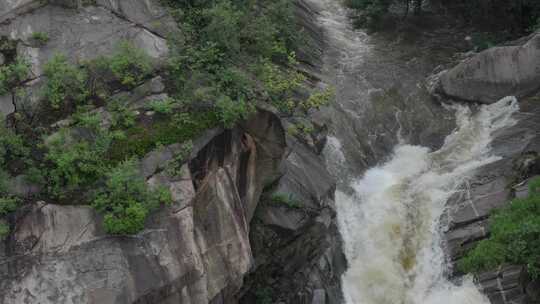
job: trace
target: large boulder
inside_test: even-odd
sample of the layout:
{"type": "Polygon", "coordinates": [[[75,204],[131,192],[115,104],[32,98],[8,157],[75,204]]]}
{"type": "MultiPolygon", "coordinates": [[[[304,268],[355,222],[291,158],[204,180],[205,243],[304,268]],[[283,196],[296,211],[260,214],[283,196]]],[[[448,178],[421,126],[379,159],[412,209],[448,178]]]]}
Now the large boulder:
{"type": "Polygon", "coordinates": [[[503,97],[511,95],[519,97],[526,96],[540,89],[540,33],[535,33],[525,44],[513,46],[504,46],[491,48],[465,60],[453,68],[441,74],[438,90],[448,96],[464,100],[491,103],[495,102],[503,97]]]}

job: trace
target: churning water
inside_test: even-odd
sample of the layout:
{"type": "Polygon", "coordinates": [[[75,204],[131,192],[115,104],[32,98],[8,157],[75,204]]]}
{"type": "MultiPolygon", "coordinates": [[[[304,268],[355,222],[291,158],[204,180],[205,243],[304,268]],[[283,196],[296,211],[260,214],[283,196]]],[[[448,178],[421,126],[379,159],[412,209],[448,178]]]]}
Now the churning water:
{"type": "MultiPolygon", "coordinates": [[[[490,153],[490,142],[495,131],[513,124],[512,114],[519,109],[514,97],[507,97],[494,104],[483,107],[475,114],[466,106],[456,106],[457,129],[447,137],[444,144],[439,150],[431,152],[425,147],[401,144],[396,147],[390,160],[384,164],[370,169],[360,178],[351,182],[352,193],[338,192],[336,196],[339,223],[349,267],[343,277],[343,291],[348,304],[480,304],[489,302],[477,289],[470,279],[464,279],[460,284],[448,281],[445,275],[447,267],[442,245],[441,235],[443,228],[440,219],[445,210],[446,202],[473,173],[474,169],[499,159],[490,153]]],[[[334,144],[327,152],[330,159],[339,145],[334,144]]]]}
{"type": "MultiPolygon", "coordinates": [[[[478,167],[495,161],[499,158],[491,153],[490,145],[496,131],[514,124],[512,114],[519,110],[515,97],[507,97],[491,105],[485,105],[474,111],[463,105],[452,106],[455,113],[456,127],[436,152],[426,147],[407,144],[402,132],[411,133],[412,129],[403,130],[401,110],[420,111],[426,102],[408,98],[404,109],[396,111],[387,107],[374,107],[368,93],[392,84],[372,82],[370,75],[373,69],[364,70],[362,63],[376,61],[375,66],[390,73],[396,70],[391,64],[400,60],[385,60],[373,48],[373,40],[364,33],[353,29],[340,0],[306,0],[318,8],[320,24],[325,31],[328,42],[324,73],[329,75],[327,81],[336,86],[336,109],[331,120],[341,122],[331,125],[333,136],[329,136],[324,152],[329,170],[337,179],[336,205],[340,230],[349,267],[342,278],[343,293],[347,304],[489,304],[488,299],[479,291],[469,277],[455,283],[448,280],[449,269],[443,247],[444,224],[441,220],[449,198],[457,191],[463,191],[463,187],[478,167]],[[353,159],[371,147],[371,138],[388,137],[396,137],[396,145],[387,162],[368,170],[360,177],[353,159]],[[385,128],[391,121],[367,121],[371,117],[379,117],[372,111],[388,111],[397,122],[397,128],[385,128]]],[[[411,78],[415,75],[402,74],[397,78],[411,78]]],[[[435,115],[418,119],[437,119],[435,115]]],[[[377,154],[380,149],[373,149],[373,154],[377,154]]],[[[409,120],[419,116],[409,116],[409,120]]]]}

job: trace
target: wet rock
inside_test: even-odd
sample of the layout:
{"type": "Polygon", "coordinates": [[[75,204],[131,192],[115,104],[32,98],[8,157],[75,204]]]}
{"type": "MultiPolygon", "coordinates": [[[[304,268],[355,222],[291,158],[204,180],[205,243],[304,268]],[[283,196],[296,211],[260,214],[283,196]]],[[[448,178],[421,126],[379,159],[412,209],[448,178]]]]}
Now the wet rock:
{"type": "Polygon", "coordinates": [[[325,198],[335,190],[335,182],[327,170],[323,159],[308,147],[298,141],[293,141],[288,145],[293,149],[288,155],[284,164],[284,176],[280,179],[275,192],[291,195],[291,198],[305,204],[305,207],[316,208],[320,208],[324,203],[325,198]]]}
{"type": "Polygon", "coordinates": [[[497,270],[483,273],[478,276],[478,279],[484,293],[488,295],[492,304],[504,304],[508,303],[525,304],[527,303],[527,296],[521,285],[521,281],[525,271],[522,266],[509,265],[507,266],[502,266],[497,270]]]}
{"type": "Polygon", "coordinates": [[[492,103],[508,95],[520,97],[526,96],[540,89],[540,74],[538,70],[540,66],[540,32],[530,38],[527,42],[521,45],[513,46],[494,47],[484,51],[473,57],[468,59],[441,75],[440,80],[440,91],[449,96],[470,101],[477,101],[485,103],[492,103]]]}
{"type": "Polygon", "coordinates": [[[284,162],[284,174],[266,195],[258,208],[251,226],[250,237],[254,254],[256,267],[245,282],[240,303],[252,303],[257,290],[261,288],[267,288],[271,290],[273,301],[278,302],[282,300],[288,303],[341,303],[340,277],[344,270],[346,263],[341,248],[341,240],[336,224],[336,215],[333,205],[333,195],[335,188],[335,181],[331,178],[320,157],[307,146],[299,142],[288,143],[293,149],[284,162]],[[294,203],[290,206],[285,202],[272,202],[272,194],[284,195],[294,203]]]}

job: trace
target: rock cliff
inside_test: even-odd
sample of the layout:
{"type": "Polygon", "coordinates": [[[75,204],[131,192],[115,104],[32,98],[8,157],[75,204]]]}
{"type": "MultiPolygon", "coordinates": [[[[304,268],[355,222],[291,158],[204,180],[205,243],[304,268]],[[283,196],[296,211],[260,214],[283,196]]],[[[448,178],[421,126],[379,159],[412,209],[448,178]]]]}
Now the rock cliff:
{"type": "Polygon", "coordinates": [[[174,204],[152,216],[147,229],[134,236],[115,237],[106,235],[94,210],[85,206],[62,206],[40,202],[28,210],[22,210],[12,235],[0,248],[1,266],[0,303],[217,303],[228,302],[241,286],[244,275],[250,270],[253,260],[249,236],[249,222],[263,187],[279,177],[279,167],[285,148],[284,132],[278,119],[270,113],[263,112],[240,128],[226,131],[218,130],[199,140],[193,153],[193,159],[183,169],[183,175],[173,181],[160,172],[160,166],[151,164],[157,162],[162,164],[172,157],[173,146],[150,153],[142,162],[143,167],[150,168],[148,183],[166,185],[173,192],[174,204]]]}

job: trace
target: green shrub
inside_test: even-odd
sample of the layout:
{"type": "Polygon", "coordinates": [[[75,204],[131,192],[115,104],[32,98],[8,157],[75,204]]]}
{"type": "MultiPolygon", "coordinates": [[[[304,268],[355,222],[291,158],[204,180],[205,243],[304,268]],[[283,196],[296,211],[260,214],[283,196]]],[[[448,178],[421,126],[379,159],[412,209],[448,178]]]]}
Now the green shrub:
{"type": "Polygon", "coordinates": [[[99,190],[94,199],[92,205],[96,210],[104,215],[104,226],[106,231],[111,234],[134,234],[144,229],[144,224],[149,213],[163,203],[170,203],[172,200],[168,190],[160,189],[152,190],[148,188],[144,179],[137,169],[137,163],[133,160],[128,160],[121,163],[107,174],[107,178],[105,187],[99,190]]]}
{"type": "Polygon", "coordinates": [[[4,220],[0,219],[0,241],[4,240],[7,235],[8,235],[10,231],[9,227],[5,222],[4,220]]]}
{"type": "Polygon", "coordinates": [[[313,133],[315,128],[311,125],[306,123],[296,123],[291,125],[287,128],[287,133],[292,136],[294,137],[299,136],[307,136],[313,133]]]}
{"type": "Polygon", "coordinates": [[[118,100],[113,100],[108,104],[108,108],[112,116],[111,126],[116,129],[129,128],[134,126],[136,122],[137,115],[135,111],[128,108],[125,104],[118,100]]]}
{"type": "Polygon", "coordinates": [[[149,76],[152,71],[152,65],[151,58],[142,50],[134,46],[128,42],[121,42],[115,54],[106,61],[115,78],[123,85],[129,87],[133,87],[149,76]]]}
{"type": "Polygon", "coordinates": [[[171,98],[166,98],[168,99],[158,100],[152,100],[150,103],[150,108],[151,110],[161,114],[172,114],[175,106],[176,105],[176,101],[175,100],[171,98]]]}
{"type": "Polygon", "coordinates": [[[220,49],[228,53],[239,53],[241,48],[239,35],[240,31],[240,20],[242,16],[242,12],[237,9],[230,1],[218,1],[215,5],[204,11],[205,16],[210,22],[204,29],[204,34],[209,41],[212,41],[218,45],[220,49]]]}
{"type": "Polygon", "coordinates": [[[21,200],[17,198],[12,196],[2,196],[4,197],[0,197],[0,216],[4,216],[16,210],[21,200]]]}
{"type": "Polygon", "coordinates": [[[17,58],[13,63],[5,65],[0,66],[0,95],[3,95],[13,91],[19,84],[27,78],[30,71],[30,66],[28,62],[21,58],[17,58]]]}
{"type": "Polygon", "coordinates": [[[182,167],[185,162],[189,160],[189,157],[193,149],[193,142],[190,140],[181,144],[180,150],[176,154],[173,159],[168,162],[166,166],[166,173],[170,176],[174,177],[175,176],[180,176],[182,173],[182,167]]]}
{"type": "Polygon", "coordinates": [[[77,137],[72,131],[66,129],[62,129],[50,139],[47,145],[48,149],[45,159],[49,164],[47,176],[49,181],[48,190],[50,195],[57,198],[65,198],[65,196],[90,186],[107,172],[108,166],[106,155],[109,148],[113,140],[119,137],[119,133],[110,133],[103,131],[90,133],[89,139],[77,137]]]}
{"type": "Polygon", "coordinates": [[[526,265],[529,273],[534,278],[540,277],[540,177],[530,182],[530,194],[528,198],[522,199],[514,199],[511,204],[494,212],[490,219],[490,237],[482,241],[461,260],[458,265],[459,269],[466,272],[476,272],[494,268],[503,263],[521,264],[526,265]]]}
{"type": "Polygon", "coordinates": [[[10,231],[9,227],[3,218],[4,217],[10,213],[15,211],[20,203],[20,199],[10,196],[0,196],[0,241],[4,239],[9,233],[10,231]]]}
{"type": "Polygon", "coordinates": [[[311,109],[315,109],[317,110],[322,106],[328,105],[333,98],[334,98],[335,92],[333,88],[328,88],[324,90],[324,91],[311,94],[308,99],[305,100],[300,102],[300,107],[305,111],[307,111],[311,109]]]}
{"type": "Polygon", "coordinates": [[[300,208],[301,208],[301,203],[297,200],[294,198],[292,194],[277,193],[273,193],[275,194],[272,194],[271,199],[272,203],[279,205],[283,205],[293,209],[300,208]]]}
{"type": "Polygon", "coordinates": [[[33,32],[31,36],[31,38],[35,41],[40,45],[44,45],[49,41],[49,37],[47,33],[43,32],[33,32]]]}
{"type": "Polygon", "coordinates": [[[192,112],[190,113],[177,113],[170,119],[165,119],[158,121],[147,127],[139,126],[133,126],[125,131],[125,137],[114,141],[114,142],[108,154],[112,160],[119,161],[136,156],[141,157],[152,150],[160,144],[166,145],[183,142],[194,138],[199,135],[204,131],[218,125],[219,120],[214,112],[192,112]]]}
{"type": "Polygon", "coordinates": [[[227,128],[233,128],[238,121],[247,119],[254,111],[253,106],[241,99],[234,101],[229,97],[224,95],[220,97],[216,103],[216,107],[219,119],[223,125],[227,128]]]}
{"type": "Polygon", "coordinates": [[[78,111],[71,116],[73,120],[75,125],[81,127],[88,129],[92,131],[99,132],[101,128],[102,119],[101,114],[95,111],[90,111],[91,107],[81,107],[76,110],[78,111]]]}
{"type": "Polygon", "coordinates": [[[44,71],[46,78],[44,95],[52,108],[57,110],[65,106],[74,106],[83,104],[88,96],[89,93],[86,87],[87,75],[85,71],[74,66],[68,63],[67,59],[62,55],[56,54],[50,61],[45,64],[44,71]]]}
{"type": "Polygon", "coordinates": [[[6,128],[4,121],[0,118],[0,171],[4,168],[9,164],[19,159],[25,159],[29,156],[30,150],[25,143],[22,137],[14,132],[10,129],[6,128]]]}

